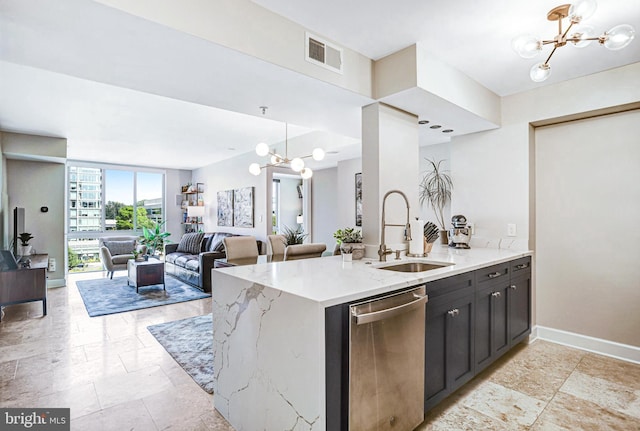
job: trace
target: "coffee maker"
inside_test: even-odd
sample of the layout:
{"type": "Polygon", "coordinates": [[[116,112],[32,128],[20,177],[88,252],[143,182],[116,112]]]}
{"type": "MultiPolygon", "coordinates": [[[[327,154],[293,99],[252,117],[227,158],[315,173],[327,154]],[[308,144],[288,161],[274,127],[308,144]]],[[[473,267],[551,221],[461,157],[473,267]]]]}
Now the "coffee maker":
{"type": "Polygon", "coordinates": [[[466,227],[467,225],[467,218],[463,215],[454,215],[451,220],[454,227],[448,230],[449,247],[461,249],[470,249],[469,243],[471,238],[471,229],[466,227]]]}

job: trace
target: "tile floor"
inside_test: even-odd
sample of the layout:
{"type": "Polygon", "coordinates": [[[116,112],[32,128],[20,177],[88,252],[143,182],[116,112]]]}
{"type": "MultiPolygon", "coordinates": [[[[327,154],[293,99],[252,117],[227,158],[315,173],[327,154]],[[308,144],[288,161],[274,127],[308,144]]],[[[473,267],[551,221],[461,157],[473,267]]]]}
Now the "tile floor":
{"type": "MultiPolygon", "coordinates": [[[[40,302],[7,307],[0,328],[0,407],[71,407],[72,430],[231,430],[230,426],[212,407],[212,396],[203,391],[173,360],[145,328],[150,325],[208,313],[211,306],[210,298],[107,316],[89,318],[74,283],[79,279],[97,277],[95,273],[69,276],[69,287],[49,290],[49,314],[42,319],[40,302]]],[[[520,345],[430,412],[418,430],[640,430],[640,366],[542,341],[520,345]]]]}

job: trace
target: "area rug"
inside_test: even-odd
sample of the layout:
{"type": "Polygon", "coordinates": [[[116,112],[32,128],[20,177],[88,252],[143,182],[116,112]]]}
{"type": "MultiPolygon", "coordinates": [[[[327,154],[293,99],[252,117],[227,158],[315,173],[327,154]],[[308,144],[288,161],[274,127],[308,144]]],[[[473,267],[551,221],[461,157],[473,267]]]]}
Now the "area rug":
{"type": "Polygon", "coordinates": [[[213,339],[212,314],[189,318],[150,326],[147,328],[151,333],[184,370],[208,393],[213,393],[213,339]]]}
{"type": "Polygon", "coordinates": [[[81,295],[88,313],[92,317],[117,313],[159,306],[205,298],[211,295],[203,292],[172,277],[165,277],[166,291],[159,285],[140,287],[138,294],[135,287],[127,285],[127,277],[115,277],[111,279],[105,278],[98,279],[77,281],[76,285],[81,295]]]}

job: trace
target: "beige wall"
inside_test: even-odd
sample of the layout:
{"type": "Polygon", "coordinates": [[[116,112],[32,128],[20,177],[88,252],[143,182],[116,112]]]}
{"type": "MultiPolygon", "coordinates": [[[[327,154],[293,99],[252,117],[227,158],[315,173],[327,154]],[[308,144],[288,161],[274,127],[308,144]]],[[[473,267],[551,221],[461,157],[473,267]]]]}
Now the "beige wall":
{"type": "MultiPolygon", "coordinates": [[[[47,253],[49,257],[56,259],[56,271],[47,273],[49,280],[64,280],[66,267],[64,222],[65,200],[65,165],[60,163],[40,162],[17,160],[8,160],[7,165],[9,208],[20,207],[25,208],[25,230],[35,237],[30,243],[37,253],[47,253]],[[48,212],[41,212],[41,206],[48,206],[48,212]]],[[[13,223],[11,215],[9,224],[13,223]]]]}
{"type": "Polygon", "coordinates": [[[637,309],[640,303],[640,232],[637,226],[640,219],[640,147],[637,140],[640,135],[640,110],[551,126],[536,129],[535,138],[537,179],[536,184],[536,214],[537,292],[538,324],[544,326],[640,347],[640,314],[637,309]]]}

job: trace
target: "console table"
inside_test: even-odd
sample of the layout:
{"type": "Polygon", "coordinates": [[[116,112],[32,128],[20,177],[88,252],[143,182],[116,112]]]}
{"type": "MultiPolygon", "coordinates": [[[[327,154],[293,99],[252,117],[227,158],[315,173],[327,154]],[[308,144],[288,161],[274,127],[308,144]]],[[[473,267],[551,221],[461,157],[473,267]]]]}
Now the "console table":
{"type": "MultiPolygon", "coordinates": [[[[30,267],[25,269],[21,267],[15,270],[4,271],[0,272],[0,306],[10,305],[41,300],[43,305],[43,316],[47,315],[46,300],[47,289],[46,284],[46,273],[48,265],[48,254],[38,254],[24,257],[31,260],[30,267]]],[[[21,265],[22,260],[17,264],[21,265]]]]}

